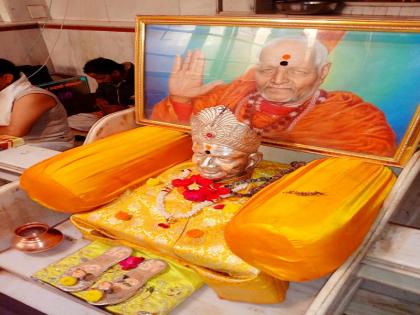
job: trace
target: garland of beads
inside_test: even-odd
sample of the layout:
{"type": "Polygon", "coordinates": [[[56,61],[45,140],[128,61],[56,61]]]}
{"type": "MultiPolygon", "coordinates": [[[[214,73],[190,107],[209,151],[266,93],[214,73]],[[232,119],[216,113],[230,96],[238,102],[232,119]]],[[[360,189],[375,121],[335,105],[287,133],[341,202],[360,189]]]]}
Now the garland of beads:
{"type": "MultiPolygon", "coordinates": [[[[170,183],[163,187],[156,199],[156,206],[160,213],[168,222],[171,221],[190,218],[198,213],[203,209],[212,205],[220,201],[220,199],[225,199],[233,196],[246,197],[250,197],[269,184],[294,171],[300,167],[305,165],[305,162],[292,162],[291,167],[280,171],[272,177],[267,177],[253,178],[236,182],[233,184],[226,185],[227,188],[230,188],[231,192],[221,196],[217,200],[200,202],[194,205],[189,212],[177,214],[171,214],[167,212],[164,204],[165,198],[175,187],[170,183]],[[239,191],[247,188],[250,183],[255,183],[257,182],[263,182],[263,184],[253,188],[247,193],[240,194],[239,191]]],[[[191,174],[191,170],[187,169],[182,171],[182,173],[178,179],[185,179],[191,174]]]]}
{"type": "MultiPolygon", "coordinates": [[[[162,188],[162,189],[159,193],[156,199],[156,206],[162,216],[168,221],[172,218],[177,219],[172,215],[168,214],[165,209],[164,202],[166,195],[170,193],[174,188],[174,187],[171,182],[162,188]]],[[[191,174],[191,170],[186,168],[178,178],[180,179],[184,179],[190,175],[191,174]]],[[[190,213],[188,212],[189,213],[180,214],[176,217],[178,218],[182,218],[186,215],[190,213]]]]}

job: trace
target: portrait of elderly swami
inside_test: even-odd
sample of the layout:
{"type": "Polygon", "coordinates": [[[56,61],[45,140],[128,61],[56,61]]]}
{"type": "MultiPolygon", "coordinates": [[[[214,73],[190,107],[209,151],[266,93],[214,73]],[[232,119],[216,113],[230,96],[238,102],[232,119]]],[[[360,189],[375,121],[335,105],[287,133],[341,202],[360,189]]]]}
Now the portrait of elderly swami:
{"type": "Polygon", "coordinates": [[[74,140],[73,135],[67,121],[67,117],[65,109],[58,99],[51,93],[45,90],[32,85],[24,74],[19,72],[15,65],[11,62],[5,59],[0,59],[0,135],[8,135],[24,138],[25,143],[50,149],[59,151],[63,151],[72,148],[74,140]]]}
{"type": "Polygon", "coordinates": [[[205,55],[199,50],[189,51],[184,59],[176,55],[169,81],[169,96],[154,106],[151,119],[171,123],[188,124],[191,115],[197,113],[203,108],[220,105],[225,105],[232,109],[239,120],[248,124],[262,133],[263,137],[276,141],[316,146],[383,156],[393,156],[397,147],[395,134],[382,111],[374,105],[365,101],[357,95],[348,91],[327,91],[320,88],[333,65],[328,61],[328,50],[319,40],[310,41],[304,35],[281,37],[268,42],[261,50],[257,64],[246,71],[243,75],[229,83],[219,81],[203,84],[203,76],[205,64],[205,55]]]}

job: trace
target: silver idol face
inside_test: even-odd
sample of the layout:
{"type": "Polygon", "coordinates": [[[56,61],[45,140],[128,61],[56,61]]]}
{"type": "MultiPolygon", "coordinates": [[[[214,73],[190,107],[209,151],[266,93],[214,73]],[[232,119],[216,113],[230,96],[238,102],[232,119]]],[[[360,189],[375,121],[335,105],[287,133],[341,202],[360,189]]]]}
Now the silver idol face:
{"type": "Polygon", "coordinates": [[[217,180],[230,178],[243,175],[249,171],[251,164],[255,164],[251,160],[249,153],[242,152],[230,147],[215,144],[199,143],[194,143],[193,148],[194,153],[192,159],[197,166],[201,176],[205,177],[205,178],[217,180]]]}

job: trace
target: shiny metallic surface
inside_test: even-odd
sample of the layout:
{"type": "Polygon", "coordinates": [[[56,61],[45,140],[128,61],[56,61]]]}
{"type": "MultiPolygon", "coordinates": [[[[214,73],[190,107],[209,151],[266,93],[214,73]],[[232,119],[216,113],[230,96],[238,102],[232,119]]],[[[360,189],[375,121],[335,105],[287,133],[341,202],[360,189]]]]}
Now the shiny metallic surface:
{"type": "Polygon", "coordinates": [[[238,121],[230,109],[220,104],[219,106],[207,108],[201,111],[191,119],[192,136],[193,144],[193,162],[197,164],[198,169],[202,177],[216,180],[229,178],[244,175],[252,171],[261,158],[261,154],[257,152],[261,142],[261,135],[246,124],[238,121]]]}
{"type": "Polygon", "coordinates": [[[12,247],[16,249],[24,252],[33,253],[42,252],[52,248],[58,245],[63,239],[63,234],[58,230],[50,228],[47,224],[42,223],[38,222],[31,222],[18,227],[14,232],[14,236],[12,240],[12,247]]]}
{"type": "Polygon", "coordinates": [[[199,144],[206,143],[210,145],[215,144],[219,146],[224,146],[243,152],[252,153],[257,151],[261,143],[261,135],[244,123],[238,121],[230,109],[223,105],[207,108],[201,111],[191,119],[192,136],[193,142],[199,144]]]}
{"type": "Polygon", "coordinates": [[[250,161],[250,154],[239,151],[229,147],[213,144],[210,153],[205,153],[206,143],[201,143],[199,144],[193,144],[193,150],[194,154],[192,159],[194,163],[196,163],[201,176],[210,179],[225,179],[233,177],[240,176],[249,171],[250,161]]]}

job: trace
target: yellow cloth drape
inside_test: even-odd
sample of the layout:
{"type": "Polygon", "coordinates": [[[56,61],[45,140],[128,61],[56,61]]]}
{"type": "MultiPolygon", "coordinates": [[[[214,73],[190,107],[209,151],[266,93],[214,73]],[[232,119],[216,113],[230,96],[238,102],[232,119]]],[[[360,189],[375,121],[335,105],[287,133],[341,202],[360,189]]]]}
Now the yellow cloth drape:
{"type": "MultiPolygon", "coordinates": [[[[204,281],[214,288],[220,296],[228,299],[259,303],[277,303],[283,299],[287,288],[287,283],[268,277],[233,254],[226,245],[223,234],[224,227],[233,217],[248,198],[231,198],[222,200],[219,204],[224,204],[224,209],[216,209],[212,206],[207,207],[188,219],[179,219],[168,227],[161,225],[167,222],[156,206],[156,198],[159,192],[173,179],[179,177],[183,169],[189,168],[195,173],[194,163],[186,162],[169,169],[153,180],[153,184],[145,184],[133,191],[125,194],[113,203],[91,212],[73,215],[71,221],[89,237],[93,237],[99,233],[128,245],[151,250],[165,256],[177,259],[192,267],[203,277],[204,281]],[[127,221],[118,219],[117,214],[121,211],[126,211],[132,218],[127,221]],[[190,231],[199,231],[198,238],[190,231]]],[[[177,213],[188,212],[194,203],[184,199],[181,193],[175,189],[165,197],[165,209],[170,213],[177,213]]],[[[254,177],[271,176],[286,166],[277,163],[263,162],[254,173],[254,177]]]]}
{"type": "Polygon", "coordinates": [[[330,158],[315,161],[296,171],[283,180],[270,185],[252,197],[235,217],[226,225],[225,238],[231,250],[249,264],[279,279],[291,281],[300,281],[314,279],[325,275],[339,267],[357,248],[363,240],[396,178],[387,167],[352,158],[330,158]]]}
{"type": "Polygon", "coordinates": [[[25,171],[20,179],[20,185],[32,199],[47,207],[58,211],[74,213],[87,211],[108,203],[115,199],[127,189],[139,185],[150,177],[158,174],[172,166],[189,159],[192,155],[190,135],[160,127],[146,126],[121,133],[69,150],[33,166],[25,171]]]}

